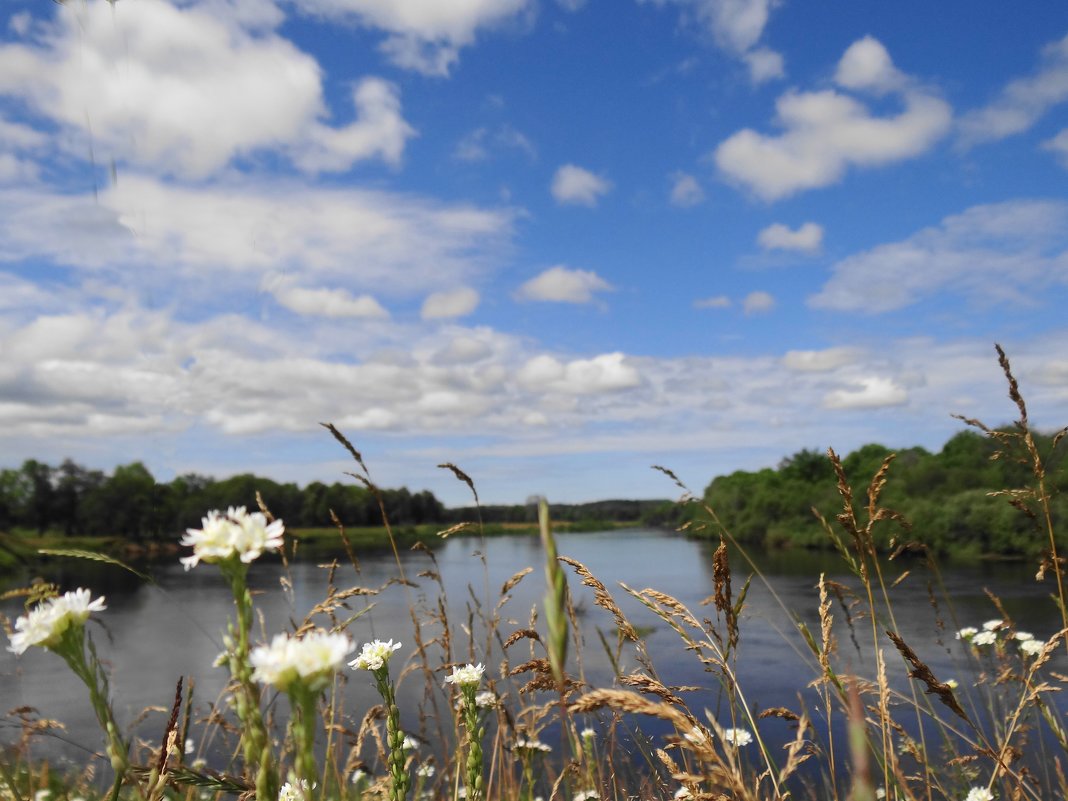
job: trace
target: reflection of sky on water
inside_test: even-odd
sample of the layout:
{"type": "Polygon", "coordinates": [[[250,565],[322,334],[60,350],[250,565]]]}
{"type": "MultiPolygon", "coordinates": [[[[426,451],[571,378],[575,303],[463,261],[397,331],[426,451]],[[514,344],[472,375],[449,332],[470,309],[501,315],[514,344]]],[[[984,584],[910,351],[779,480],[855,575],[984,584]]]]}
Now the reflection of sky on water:
{"type": "MultiPolygon", "coordinates": [[[[215,568],[203,565],[186,574],[177,563],[152,566],[158,586],[145,585],[120,569],[86,562],[65,563],[53,577],[67,587],[84,584],[107,596],[109,609],[90,630],[111,670],[116,710],[121,721],[133,721],[146,706],[169,707],[178,676],[194,677],[198,706],[215,701],[225,685],[225,669],[210,667],[222,648],[222,634],[232,607],[228,590],[215,568]]],[[[339,620],[372,603],[374,608],[348,629],[358,643],[375,638],[402,640],[406,657],[412,645],[412,603],[434,666],[445,662],[436,621],[439,585],[420,571],[439,570],[452,622],[452,658],[500,665],[499,651],[489,654],[476,609],[493,612],[502,584],[518,570],[530,565],[535,571],[519,583],[501,614],[503,636],[528,624],[533,605],[540,604],[545,588],[541,550],[537,537],[516,536],[485,541],[485,566],[474,554],[481,546],[476,538],[450,538],[435,553],[437,568],[425,554],[402,553],[405,573],[418,587],[391,586],[374,599],[353,598],[350,611],[338,610],[339,620]],[[474,620],[472,640],[463,631],[474,620]]],[[[714,617],[715,608],[698,604],[713,592],[711,545],[652,530],[559,535],[559,552],[583,563],[606,584],[621,608],[646,635],[647,647],[665,684],[701,686],[684,696],[696,715],[708,711],[730,726],[717,675],[705,672],[696,658],[682,651],[678,635],[619,587],[620,580],[636,590],[652,587],[677,597],[700,615],[714,617]]],[[[745,606],[736,674],[753,711],[781,706],[799,710],[799,692],[811,712],[820,706],[808,682],[816,676],[815,663],[797,632],[795,620],[801,620],[819,637],[817,580],[820,573],[853,589],[860,586],[835,555],[792,552],[759,557],[760,566],[779,599],[755,577],[745,606]]],[[[952,635],[960,625],[977,625],[998,615],[983,589],[997,594],[1020,628],[1046,638],[1059,628],[1056,610],[1046,597],[1055,587],[1034,583],[1032,565],[988,563],[946,569],[941,577],[953,607],[939,606],[944,628],[938,628],[926,588],[932,576],[919,560],[895,563],[888,585],[906,569],[912,573],[889,592],[902,636],[942,679],[967,676],[968,656],[952,635]]],[[[18,659],[6,651],[0,658],[0,708],[33,705],[43,716],[64,721],[68,739],[96,749],[98,740],[88,700],[59,658],[36,648],[18,659]]],[[[255,564],[249,581],[265,626],[253,639],[259,641],[297,621],[325,595],[325,570],[311,559],[291,565],[292,593],[279,587],[284,571],[278,563],[255,564]]],[[[567,569],[583,631],[582,667],[590,684],[607,685],[613,672],[596,630],[615,643],[612,616],[593,605],[593,594],[567,569]]],[[[851,643],[842,608],[834,603],[839,670],[874,676],[870,620],[855,621],[859,651],[851,643]]],[[[417,728],[420,708],[429,717],[432,741],[435,716],[447,714],[441,696],[425,695],[422,673],[406,674],[399,691],[406,725],[417,728]]],[[[363,554],[358,577],[346,562],[337,569],[336,585],[378,588],[398,574],[391,552],[363,554]]],[[[347,712],[356,720],[377,700],[368,674],[350,674],[343,690],[347,712]]],[[[905,671],[886,637],[881,642],[894,688],[908,693],[905,671]]],[[[793,736],[782,720],[766,719],[760,729],[772,742],[793,736]]],[[[152,740],[163,727],[165,712],[148,716],[141,733],[152,740]]],[[[529,658],[529,645],[524,640],[509,649],[512,667],[529,658]]],[[[732,558],[735,595],[749,572],[740,558],[732,558]]],[[[621,650],[624,671],[638,668],[632,644],[621,650]]],[[[500,688],[513,694],[525,678],[500,681],[500,688]]],[[[71,745],[57,748],[80,763],[85,756],[71,745]]],[[[0,736],[10,744],[18,733],[6,726],[0,736]]],[[[974,691],[961,681],[966,708],[974,691]]],[[[9,601],[4,610],[13,616],[20,607],[9,601]]],[[[49,742],[42,747],[55,754],[57,746],[49,742]]]]}

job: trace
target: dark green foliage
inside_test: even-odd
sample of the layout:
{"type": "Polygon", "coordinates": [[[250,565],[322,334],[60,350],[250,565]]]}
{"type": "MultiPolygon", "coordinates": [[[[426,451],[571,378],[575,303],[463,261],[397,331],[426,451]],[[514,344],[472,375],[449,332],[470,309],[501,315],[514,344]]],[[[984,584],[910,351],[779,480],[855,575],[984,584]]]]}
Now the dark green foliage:
{"type": "MultiPolygon", "coordinates": [[[[1020,455],[996,455],[998,443],[981,433],[965,430],[951,438],[937,455],[918,447],[897,451],[879,504],[902,514],[911,526],[908,531],[896,522],[886,521],[876,526],[876,543],[888,549],[891,542],[918,541],[935,551],[971,556],[1036,554],[1048,545],[1048,539],[1028,514],[992,492],[1036,486],[1031,464],[1020,455]]],[[[806,449],[782,461],[777,468],[719,476],[705,490],[704,499],[738,541],[769,547],[830,547],[831,543],[812,509],[816,508],[831,525],[842,504],[829,458],[823,453],[806,449]]],[[[842,464],[853,490],[856,513],[864,520],[868,484],[892,450],[879,444],[868,444],[844,457],[842,464]]],[[[1062,469],[1068,439],[1053,448],[1052,437],[1037,436],[1037,444],[1045,464],[1055,525],[1068,517],[1068,471],[1062,469]]]]}

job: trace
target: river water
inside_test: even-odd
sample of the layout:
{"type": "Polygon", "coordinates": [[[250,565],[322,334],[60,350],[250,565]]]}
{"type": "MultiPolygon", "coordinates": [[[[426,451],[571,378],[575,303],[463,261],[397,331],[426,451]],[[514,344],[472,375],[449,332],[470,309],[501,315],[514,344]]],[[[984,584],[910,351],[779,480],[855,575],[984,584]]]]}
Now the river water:
{"type": "MultiPolygon", "coordinates": [[[[213,565],[202,565],[187,573],[175,562],[148,566],[155,583],[146,583],[117,567],[69,559],[49,566],[45,575],[68,589],[83,585],[106,597],[108,607],[88,629],[109,669],[115,709],[121,722],[133,722],[150,706],[169,709],[178,677],[193,677],[198,707],[215,701],[226,684],[226,670],[211,666],[222,649],[222,635],[232,608],[228,588],[213,565]]],[[[477,610],[493,611],[503,583],[525,566],[535,570],[516,585],[500,613],[502,637],[527,624],[545,592],[544,557],[537,536],[511,536],[487,539],[451,537],[434,551],[434,561],[422,552],[401,553],[401,568],[414,587],[393,584],[376,596],[353,598],[341,620],[370,604],[374,606],[348,627],[357,644],[375,638],[400,640],[404,645],[398,656],[409,657],[413,643],[413,617],[420,621],[424,642],[439,636],[442,626],[432,619],[442,595],[450,618],[454,659],[500,665],[500,650],[488,654],[477,610]]],[[[559,552],[585,564],[606,586],[641,633],[664,683],[701,687],[684,695],[692,710],[723,714],[721,683],[680,646],[679,636],[618,586],[658,589],[677,598],[700,615],[715,619],[714,608],[699,603],[713,593],[712,545],[656,529],[557,535],[559,552]]],[[[890,592],[897,625],[904,638],[941,680],[957,677],[965,706],[972,699],[975,658],[954,636],[955,629],[1001,616],[985,592],[996,594],[1018,627],[1044,639],[1060,629],[1059,616],[1048,595],[1056,590],[1051,580],[1036,584],[1030,563],[985,563],[944,568],[937,578],[918,560],[888,567],[887,583],[910,571],[890,592]],[[938,603],[933,607],[929,587],[934,587],[938,603]]],[[[746,699],[753,709],[818,705],[809,683],[819,673],[797,630],[802,621],[819,637],[817,580],[820,574],[855,589],[859,584],[835,554],[785,552],[756,558],[764,579],[754,578],[744,607],[736,670],[746,699]]],[[[83,748],[98,749],[99,738],[85,693],[58,656],[33,647],[19,659],[5,650],[0,657],[0,712],[30,705],[43,717],[62,721],[66,729],[34,747],[55,757],[85,761],[83,748]]],[[[292,626],[326,595],[327,555],[295,561],[287,569],[277,562],[254,564],[249,577],[263,626],[257,640],[292,626]]],[[[593,596],[567,568],[584,640],[581,668],[590,684],[605,686],[611,681],[611,664],[598,631],[612,647],[616,642],[611,614],[593,605],[593,596]]],[[[834,603],[839,670],[874,677],[871,620],[857,620],[854,646],[842,607],[834,603]]],[[[342,554],[335,576],[337,587],[380,588],[399,574],[392,552],[362,553],[358,573],[342,554]]],[[[357,720],[376,699],[368,674],[352,675],[344,688],[348,708],[357,720]]],[[[400,683],[405,727],[418,728],[416,704],[422,696],[422,674],[416,671],[400,683]]],[[[907,690],[906,671],[888,638],[880,638],[894,687],[907,690]]],[[[158,710],[145,715],[138,732],[153,740],[163,728],[167,713],[158,710]]],[[[770,718],[759,725],[771,740],[791,737],[785,723],[770,718]]],[[[736,553],[732,558],[734,593],[738,592],[750,570],[736,553]]],[[[639,668],[632,644],[620,649],[621,668],[628,672],[639,668]]],[[[512,666],[530,658],[525,640],[509,649],[512,666]]],[[[18,728],[6,718],[0,736],[5,744],[17,741],[18,728]]],[[[21,610],[17,601],[6,601],[3,610],[12,617],[21,610]]],[[[431,645],[430,660],[446,660],[439,646],[431,645]]],[[[515,680],[501,681],[499,687],[515,696],[515,680]]],[[[1052,667],[1064,671],[1063,656],[1052,667]]]]}

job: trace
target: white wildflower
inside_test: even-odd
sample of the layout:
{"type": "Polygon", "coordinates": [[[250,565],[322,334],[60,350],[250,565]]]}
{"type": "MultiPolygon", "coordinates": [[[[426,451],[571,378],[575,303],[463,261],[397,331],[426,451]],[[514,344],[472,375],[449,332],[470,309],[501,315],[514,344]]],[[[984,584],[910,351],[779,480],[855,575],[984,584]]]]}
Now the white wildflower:
{"type": "Polygon", "coordinates": [[[364,644],[358,657],[347,664],[354,670],[364,669],[373,671],[378,670],[385,666],[393,652],[402,647],[400,642],[375,640],[364,644]]]}
{"type": "Polygon", "coordinates": [[[580,734],[581,738],[585,740],[587,739],[591,740],[595,738],[596,734],[595,730],[591,727],[587,727],[582,730],[580,734]]]}
{"type": "Polygon", "coordinates": [[[284,783],[279,792],[278,801],[307,801],[310,796],[310,790],[311,788],[306,780],[302,779],[284,783]]]}
{"type": "Polygon", "coordinates": [[[27,648],[34,645],[49,648],[57,644],[63,634],[71,625],[82,626],[92,612],[105,610],[104,598],[91,599],[91,594],[88,589],[80,588],[61,596],[43,601],[25,615],[18,617],[15,623],[15,631],[10,636],[11,644],[8,649],[18,655],[25,652],[27,648]]]}
{"type": "Polygon", "coordinates": [[[43,788],[36,791],[34,795],[34,801],[49,801],[52,795],[52,791],[47,788],[43,788]]]}
{"type": "Polygon", "coordinates": [[[882,799],[886,798],[886,791],[884,787],[880,787],[875,790],[875,795],[877,799],[882,799]]]}
{"type": "Polygon", "coordinates": [[[1001,628],[1006,624],[1002,619],[993,619],[986,621],[982,624],[982,628],[986,631],[995,631],[1001,628]]]}
{"type": "Polygon", "coordinates": [[[358,768],[351,773],[350,782],[354,785],[358,785],[366,779],[368,775],[365,770],[358,768]]]}
{"type": "Polygon", "coordinates": [[[598,790],[593,789],[589,789],[576,793],[573,797],[573,801],[595,801],[600,798],[598,790]]]}
{"type": "Polygon", "coordinates": [[[972,787],[965,798],[965,801],[993,801],[994,797],[990,790],[985,787],[972,787]]]}
{"type": "Polygon", "coordinates": [[[728,728],[723,731],[723,740],[727,743],[735,747],[740,747],[748,745],[753,742],[753,736],[749,731],[739,728],[728,728]]]}
{"type": "Polygon", "coordinates": [[[250,563],[266,551],[276,551],[283,545],[284,525],[280,519],[268,524],[265,515],[260,512],[248,513],[245,506],[229,508],[225,514],[212,510],[202,519],[202,529],[188,529],[180,544],[193,547],[193,555],[179,559],[187,571],[201,562],[213,563],[237,556],[241,562],[250,563]]]}
{"type": "Polygon", "coordinates": [[[459,798],[466,798],[467,794],[466,787],[458,787],[457,796],[459,798]]]}
{"type": "Polygon", "coordinates": [[[435,776],[435,766],[431,763],[425,763],[416,768],[416,775],[425,778],[429,778],[435,776]]]}
{"type": "Polygon", "coordinates": [[[978,629],[971,626],[960,628],[960,630],[956,633],[956,639],[970,640],[978,633],[978,629]]]}
{"type": "Polygon", "coordinates": [[[253,679],[285,691],[296,678],[312,690],[317,691],[328,685],[334,672],[340,669],[345,657],[354,649],[347,635],[330,633],[316,629],[300,638],[282,634],[275,636],[270,645],[257,647],[250,653],[249,660],[253,668],[253,679]]]}
{"type": "Polygon", "coordinates": [[[1033,640],[1035,639],[1033,634],[1029,632],[1023,631],[1017,631],[1014,635],[1014,639],[1021,641],[1033,640]]]}
{"type": "Polygon", "coordinates": [[[491,691],[484,691],[476,694],[475,699],[475,703],[476,707],[484,709],[492,708],[496,706],[498,702],[498,699],[495,693],[491,691]]]}
{"type": "Polygon", "coordinates": [[[976,634],[971,640],[971,644],[975,646],[983,646],[992,645],[997,642],[997,638],[994,632],[989,630],[985,630],[976,634]]]}
{"type": "Polygon", "coordinates": [[[1043,650],[1046,645],[1046,641],[1031,639],[1022,641],[1019,643],[1019,647],[1022,652],[1029,656],[1036,656],[1043,650]]]}
{"type": "Polygon", "coordinates": [[[484,672],[484,666],[480,663],[477,665],[468,664],[462,668],[454,666],[450,675],[445,678],[445,682],[461,686],[465,686],[478,685],[484,672]]]}
{"type": "Polygon", "coordinates": [[[515,749],[528,751],[532,752],[537,751],[545,753],[551,752],[552,748],[548,745],[535,738],[519,738],[515,744],[515,749]]]}
{"type": "Polygon", "coordinates": [[[195,744],[192,738],[186,738],[184,745],[184,754],[189,755],[193,754],[195,750],[195,744]]]}
{"type": "Polygon", "coordinates": [[[414,737],[410,735],[405,735],[400,746],[403,750],[410,751],[418,750],[420,746],[420,742],[414,737]]]}
{"type": "Polygon", "coordinates": [[[683,801],[684,799],[688,799],[692,797],[692,793],[687,787],[683,786],[678,788],[675,792],[673,797],[678,801],[683,801]]]}

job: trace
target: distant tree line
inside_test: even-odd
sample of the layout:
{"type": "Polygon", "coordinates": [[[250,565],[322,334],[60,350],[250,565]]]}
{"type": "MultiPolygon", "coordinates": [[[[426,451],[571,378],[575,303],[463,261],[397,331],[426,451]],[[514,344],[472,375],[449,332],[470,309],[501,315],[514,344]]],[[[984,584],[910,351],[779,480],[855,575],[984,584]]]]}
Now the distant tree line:
{"type": "MultiPolygon", "coordinates": [[[[58,468],[32,459],[17,468],[0,469],[0,532],[21,529],[40,533],[60,532],[66,535],[113,536],[132,541],[172,541],[188,527],[199,527],[205,511],[240,505],[255,509],[257,490],[272,513],[292,528],[332,526],[331,509],[346,527],[381,526],[382,516],[377,499],[369,489],[353,484],[311,482],[303,488],[247,473],[220,480],[196,474],[182,475],[168,482],[158,482],[141,461],[117,467],[110,475],[84,467],[67,458],[58,468]]],[[[479,519],[474,507],[448,509],[429,491],[412,492],[402,488],[381,490],[387,516],[393,525],[448,524],[479,519]]],[[[623,521],[663,522],[674,510],[669,501],[610,500],[576,505],[551,505],[553,520],[580,523],[623,521]]],[[[494,505],[481,507],[481,519],[486,523],[531,523],[537,520],[536,499],[522,505],[494,505]]]]}
{"type": "MultiPolygon", "coordinates": [[[[964,555],[1037,553],[1049,545],[1041,520],[1010,504],[1005,496],[989,495],[999,490],[1035,487],[1036,479],[1028,462],[1016,453],[994,458],[998,446],[990,437],[967,429],[952,437],[937,454],[918,447],[896,451],[879,504],[902,514],[911,526],[907,531],[891,520],[877,524],[877,543],[888,548],[890,540],[920,542],[935,551],[964,555]]],[[[832,466],[826,452],[803,450],[783,460],[776,469],[734,473],[713,479],[702,497],[737,540],[769,548],[785,546],[831,547],[830,539],[812,510],[817,509],[832,526],[843,505],[832,466]]],[[[1039,435],[1035,440],[1047,467],[1046,486],[1051,494],[1055,529],[1068,525],[1068,470],[1064,465],[1068,437],[1055,445],[1052,437],[1039,435]]],[[[869,482],[892,449],[870,443],[844,457],[841,462],[854,494],[854,507],[863,524],[869,482]]],[[[699,520],[703,514],[692,508],[688,514],[699,520]]],[[[1037,511],[1024,497],[1020,505],[1037,511]]]]}
{"type": "MultiPolygon", "coordinates": [[[[19,469],[0,469],[0,532],[20,528],[42,533],[56,531],[69,535],[114,536],[135,541],[172,539],[189,527],[199,527],[205,511],[239,505],[255,508],[258,490],[272,513],[291,527],[331,526],[331,508],[346,526],[381,526],[382,516],[374,494],[362,486],[313,482],[302,488],[247,473],[220,480],[194,474],[180,476],[167,483],[158,482],[140,461],[118,467],[110,474],[85,468],[68,459],[57,468],[32,459],[25,461],[19,469]]],[[[445,506],[429,491],[412,492],[402,488],[382,490],[384,505],[392,523],[403,525],[444,522],[447,518],[445,506]]]]}

